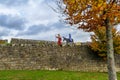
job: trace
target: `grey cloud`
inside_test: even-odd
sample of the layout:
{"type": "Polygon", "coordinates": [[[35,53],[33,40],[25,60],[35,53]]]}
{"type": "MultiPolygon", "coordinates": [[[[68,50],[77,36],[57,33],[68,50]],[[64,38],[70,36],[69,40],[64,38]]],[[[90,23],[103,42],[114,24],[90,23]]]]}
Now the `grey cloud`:
{"type": "Polygon", "coordinates": [[[2,31],[4,32],[0,32],[0,37],[4,36],[8,36],[8,32],[7,34],[8,30],[7,32],[2,31]]]}
{"type": "Polygon", "coordinates": [[[0,37],[4,36],[8,36],[10,31],[8,30],[3,29],[5,30],[1,31],[0,32],[0,37]]]}
{"type": "Polygon", "coordinates": [[[50,25],[45,25],[41,24],[39,25],[35,25],[29,26],[28,30],[26,32],[22,32],[21,34],[21,32],[17,34],[20,36],[21,35],[35,35],[42,32],[46,32],[54,29],[59,29],[59,30],[66,27],[66,25],[65,27],[62,23],[58,22],[59,23],[55,23],[50,25]]]}
{"type": "Polygon", "coordinates": [[[30,26],[30,27],[28,31],[29,34],[37,34],[41,32],[44,32],[50,30],[50,28],[44,25],[40,24],[41,25],[36,25],[30,26]]]}
{"type": "Polygon", "coordinates": [[[30,0],[0,0],[0,4],[6,5],[9,6],[17,6],[25,4],[30,0]]]}
{"type": "Polygon", "coordinates": [[[17,37],[19,34],[19,36],[22,35],[35,35],[41,32],[45,32],[50,30],[50,27],[48,27],[44,25],[40,24],[41,25],[34,25],[30,26],[26,32],[25,32],[20,33],[22,32],[18,33],[17,37]]]}
{"type": "Polygon", "coordinates": [[[17,16],[14,16],[14,17],[10,15],[0,15],[0,26],[2,26],[10,29],[21,30],[23,29],[25,22],[25,20],[24,19],[17,16]]]}
{"type": "Polygon", "coordinates": [[[29,28],[29,30],[33,30],[37,32],[43,32],[50,29],[49,27],[41,24],[39,25],[34,25],[29,28]]]}
{"type": "Polygon", "coordinates": [[[51,28],[61,29],[65,28],[69,28],[69,26],[64,26],[66,25],[60,22],[56,22],[58,23],[55,23],[49,26],[53,27],[51,28]]]}
{"type": "Polygon", "coordinates": [[[17,35],[17,36],[26,35],[35,35],[40,33],[44,33],[42,32],[46,33],[47,31],[51,31],[55,29],[57,30],[61,30],[65,28],[66,27],[67,28],[69,26],[66,26],[63,24],[59,22],[49,25],[45,25],[41,24],[39,25],[35,25],[29,26],[28,30],[24,32],[21,33],[20,31],[17,35]]]}

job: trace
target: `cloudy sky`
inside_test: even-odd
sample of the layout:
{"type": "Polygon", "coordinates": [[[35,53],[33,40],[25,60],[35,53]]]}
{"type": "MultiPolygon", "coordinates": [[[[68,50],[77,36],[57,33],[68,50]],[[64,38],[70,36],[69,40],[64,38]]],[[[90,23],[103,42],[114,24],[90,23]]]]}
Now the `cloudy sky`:
{"type": "Polygon", "coordinates": [[[54,5],[53,4],[52,0],[0,0],[0,39],[5,39],[18,38],[26,39],[43,40],[56,41],[55,35],[59,33],[63,36],[68,37],[69,32],[70,33],[72,34],[72,38],[77,42],[79,41],[81,42],[90,41],[90,36],[89,38],[90,33],[86,33],[81,30],[78,30],[69,26],[65,26],[67,25],[61,22],[60,21],[59,14],[58,14],[52,10],[48,4],[50,5],[54,5]]]}

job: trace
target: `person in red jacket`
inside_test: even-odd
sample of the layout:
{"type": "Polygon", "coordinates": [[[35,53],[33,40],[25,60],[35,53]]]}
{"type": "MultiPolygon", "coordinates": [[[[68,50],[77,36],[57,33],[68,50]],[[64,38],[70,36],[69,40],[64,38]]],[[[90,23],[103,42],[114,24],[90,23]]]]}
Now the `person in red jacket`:
{"type": "Polygon", "coordinates": [[[57,44],[62,47],[62,39],[59,33],[56,37],[58,39],[57,44]]]}

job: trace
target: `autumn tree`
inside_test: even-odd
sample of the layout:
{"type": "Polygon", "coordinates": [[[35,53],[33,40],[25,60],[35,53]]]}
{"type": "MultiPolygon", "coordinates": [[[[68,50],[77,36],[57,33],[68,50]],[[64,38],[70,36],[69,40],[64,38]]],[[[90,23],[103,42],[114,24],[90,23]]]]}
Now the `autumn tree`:
{"type": "Polygon", "coordinates": [[[117,80],[117,77],[115,69],[115,65],[113,53],[114,53],[113,47],[112,30],[113,25],[120,23],[120,0],[60,0],[58,1],[59,7],[64,9],[63,11],[63,15],[64,13],[66,17],[65,19],[67,23],[73,25],[77,26],[78,29],[84,29],[82,30],[87,31],[89,32],[94,30],[101,26],[105,26],[106,30],[107,52],[107,60],[108,68],[109,80],[117,80]],[[62,6],[64,7],[61,7],[62,6]]]}
{"type": "MultiPolygon", "coordinates": [[[[106,41],[107,43],[106,38],[105,33],[106,35],[105,31],[106,33],[105,28],[106,27],[98,27],[98,29],[93,31],[94,33],[95,34],[91,35],[91,38],[92,42],[90,43],[90,47],[94,52],[95,54],[103,58],[104,59],[106,59],[107,54],[106,45],[106,41]]],[[[117,30],[117,29],[113,27],[112,30],[113,39],[114,53],[116,54],[120,54],[120,32],[118,31],[117,30]]]]}

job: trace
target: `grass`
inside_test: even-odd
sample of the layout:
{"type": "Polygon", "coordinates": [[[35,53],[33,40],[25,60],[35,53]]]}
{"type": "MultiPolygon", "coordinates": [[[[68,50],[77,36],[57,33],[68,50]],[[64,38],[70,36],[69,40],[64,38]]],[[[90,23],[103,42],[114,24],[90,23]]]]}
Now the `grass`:
{"type": "MultiPolygon", "coordinates": [[[[36,71],[38,70],[34,71],[36,70],[30,71],[24,70],[18,71],[20,70],[3,70],[1,71],[0,72],[0,80],[108,80],[108,78],[107,73],[90,72],[82,72],[66,71],[42,71],[40,70],[36,71]]],[[[120,80],[120,73],[118,73],[117,76],[118,76],[118,80],[120,80]]]]}

